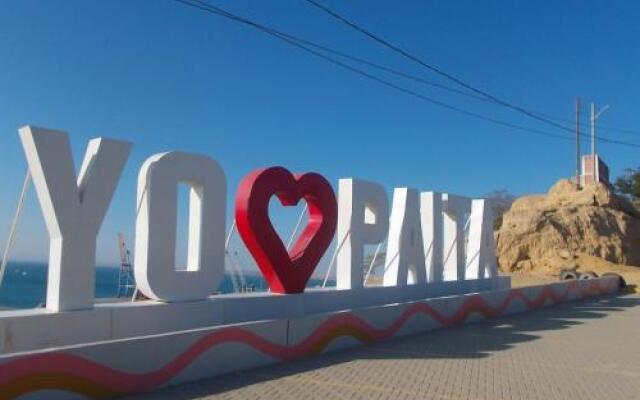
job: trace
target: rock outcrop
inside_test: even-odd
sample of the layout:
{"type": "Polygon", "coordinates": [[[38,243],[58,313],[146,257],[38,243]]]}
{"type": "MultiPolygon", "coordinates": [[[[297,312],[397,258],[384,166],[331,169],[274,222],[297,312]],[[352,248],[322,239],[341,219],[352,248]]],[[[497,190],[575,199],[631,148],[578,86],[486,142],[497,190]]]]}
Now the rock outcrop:
{"type": "Polygon", "coordinates": [[[552,187],[547,194],[521,197],[514,202],[509,211],[504,214],[501,227],[496,233],[497,255],[500,268],[506,272],[525,272],[554,273],[563,268],[581,267],[578,262],[586,256],[595,256],[615,264],[640,266],[640,214],[629,202],[613,193],[609,187],[600,183],[589,185],[579,191],[570,180],[561,180],[552,187]]]}

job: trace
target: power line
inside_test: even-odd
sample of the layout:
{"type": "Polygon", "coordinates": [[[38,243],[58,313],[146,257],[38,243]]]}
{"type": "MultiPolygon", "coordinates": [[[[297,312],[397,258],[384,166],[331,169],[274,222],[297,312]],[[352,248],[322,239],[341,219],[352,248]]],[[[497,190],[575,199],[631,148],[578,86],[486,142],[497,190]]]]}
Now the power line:
{"type": "Polygon", "coordinates": [[[640,136],[640,131],[636,130],[633,130],[625,128],[616,127],[614,126],[605,125],[603,126],[599,126],[599,129],[608,131],[624,133],[632,134],[638,136],[640,136]]]}
{"type": "MultiPolygon", "coordinates": [[[[274,32],[293,40],[321,50],[359,63],[389,73],[423,84],[433,87],[480,101],[495,103],[491,99],[433,81],[393,68],[375,62],[361,57],[351,55],[339,50],[307,40],[303,38],[270,28],[274,32]]],[[[576,122],[568,118],[564,118],[533,110],[531,112],[539,116],[560,122],[569,123],[576,122]]],[[[600,125],[600,129],[606,131],[615,131],[634,134],[640,137],[640,132],[621,128],[614,128],[600,125]]]]}
{"type": "Polygon", "coordinates": [[[386,86],[441,107],[473,117],[511,128],[547,136],[571,140],[571,137],[559,134],[532,129],[492,118],[459,108],[429,97],[387,81],[381,78],[327,56],[303,45],[271,29],[249,20],[231,13],[221,8],[199,0],[173,0],[180,3],[206,11],[216,15],[249,25],[284,41],[292,45],[334,64],[386,86]]]}
{"type": "Polygon", "coordinates": [[[570,128],[538,115],[528,110],[475,87],[433,65],[429,64],[412,54],[376,35],[315,0],[305,0],[310,4],[323,11],[329,15],[365,35],[375,41],[411,60],[428,69],[450,80],[463,87],[489,99],[503,106],[514,110],[544,123],[569,132],[574,131],[570,128]]]}
{"type": "MultiPolygon", "coordinates": [[[[302,50],[343,68],[393,89],[438,106],[444,108],[472,117],[490,122],[513,129],[550,137],[572,140],[571,136],[543,131],[522,126],[483,115],[457,107],[406,88],[347,64],[319,52],[309,47],[329,49],[306,40],[274,29],[237,15],[214,5],[201,0],[173,0],[186,5],[219,16],[250,26],[258,30],[268,34],[302,50]]],[[[640,145],[613,140],[605,138],[600,138],[600,140],[607,143],[611,143],[633,147],[640,147],[640,145]]],[[[350,56],[340,52],[346,57],[355,59],[356,57],[350,56]]],[[[330,49],[332,52],[337,53],[337,51],[330,49]]]]}
{"type": "MultiPolygon", "coordinates": [[[[290,39],[315,48],[359,63],[389,73],[420,83],[477,100],[487,102],[494,102],[485,97],[436,82],[387,66],[375,62],[362,57],[355,56],[333,48],[291,34],[269,27],[269,31],[286,37],[290,39]]],[[[205,7],[210,7],[221,13],[230,13],[220,8],[202,1],[194,0],[190,0],[200,3],[205,7]]],[[[546,115],[540,112],[535,112],[536,114],[560,121],[573,123],[571,120],[546,115]]]]}
{"type": "MultiPolygon", "coordinates": [[[[393,68],[375,62],[362,57],[355,56],[333,48],[323,45],[311,41],[273,28],[268,28],[273,32],[293,40],[315,48],[359,63],[389,73],[423,84],[480,101],[495,103],[492,99],[462,90],[436,82],[393,68]]],[[[531,110],[533,114],[560,122],[573,124],[575,121],[571,119],[560,117],[537,111],[531,110]]],[[[627,129],[610,127],[601,125],[599,129],[607,131],[614,131],[634,134],[640,136],[640,132],[627,129]]]]}
{"type": "MultiPolygon", "coordinates": [[[[479,89],[473,86],[433,65],[427,63],[410,53],[365,29],[316,0],[305,0],[310,4],[318,8],[334,18],[340,21],[377,42],[432,71],[454,82],[459,85],[480,95],[484,98],[506,107],[510,108],[530,117],[567,131],[572,133],[572,129],[554,121],[573,123],[571,120],[555,117],[534,111],[529,110],[504,100],[485,91],[479,89]]],[[[640,135],[640,132],[623,128],[602,126],[601,129],[620,132],[640,135]]],[[[470,94],[465,92],[457,92],[460,94],[478,99],[478,96],[470,96],[470,94]]],[[[453,89],[448,87],[446,88],[449,90],[453,89]]]]}
{"type": "Polygon", "coordinates": [[[417,82],[471,98],[482,101],[491,101],[484,97],[429,80],[374,62],[361,57],[354,56],[346,53],[293,35],[278,31],[278,33],[291,39],[304,44],[321,50],[330,53],[334,54],[370,67],[408,79],[417,82]]]}
{"type": "MultiPolygon", "coordinates": [[[[375,81],[381,84],[399,91],[447,109],[461,113],[468,116],[483,120],[514,129],[546,136],[572,140],[572,137],[530,128],[478,114],[440,101],[387,81],[381,78],[322,54],[296,41],[313,43],[306,40],[293,36],[231,13],[219,7],[201,0],[173,0],[189,6],[248,25],[286,42],[289,44],[323,59],[333,64],[375,81]]],[[[623,145],[631,147],[640,147],[640,145],[607,138],[598,137],[602,142],[623,145]]],[[[320,45],[315,45],[318,47],[325,47],[320,45]]]]}
{"type": "MultiPolygon", "coordinates": [[[[471,98],[482,101],[491,101],[484,97],[458,89],[436,82],[425,79],[372,61],[364,58],[348,54],[339,50],[323,45],[311,41],[273,28],[261,25],[266,29],[275,34],[283,36],[300,43],[359,63],[389,73],[417,82],[471,98]]],[[[204,7],[209,7],[217,14],[227,14],[220,16],[230,17],[229,12],[203,1],[195,0],[188,0],[185,2],[180,0],[179,2],[191,5],[189,2],[198,3],[204,7]]]]}
{"type": "MultiPolygon", "coordinates": [[[[632,135],[636,137],[640,137],[640,130],[636,130],[614,126],[604,125],[599,124],[597,129],[611,132],[615,132],[624,133],[632,135]]],[[[573,120],[552,115],[536,111],[537,114],[560,122],[574,122],[573,120]]],[[[585,116],[585,121],[589,121],[588,116],[585,116]]]]}

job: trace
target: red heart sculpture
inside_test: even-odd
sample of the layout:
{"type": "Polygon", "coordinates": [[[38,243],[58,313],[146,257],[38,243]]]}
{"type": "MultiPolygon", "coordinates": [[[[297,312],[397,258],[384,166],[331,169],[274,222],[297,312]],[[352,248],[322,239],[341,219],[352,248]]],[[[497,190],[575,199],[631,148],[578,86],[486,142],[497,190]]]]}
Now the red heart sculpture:
{"type": "Polygon", "coordinates": [[[295,176],[285,168],[277,167],[256,170],[246,176],[240,184],[235,200],[235,215],[238,232],[256,261],[272,292],[279,293],[302,293],[306,285],[322,256],[330,244],[336,228],[337,220],[337,203],[332,187],[324,177],[315,173],[307,173],[295,176]],[[308,204],[309,222],[289,252],[273,227],[268,214],[269,201],[273,194],[277,196],[283,206],[295,206],[303,197],[308,204]]]}

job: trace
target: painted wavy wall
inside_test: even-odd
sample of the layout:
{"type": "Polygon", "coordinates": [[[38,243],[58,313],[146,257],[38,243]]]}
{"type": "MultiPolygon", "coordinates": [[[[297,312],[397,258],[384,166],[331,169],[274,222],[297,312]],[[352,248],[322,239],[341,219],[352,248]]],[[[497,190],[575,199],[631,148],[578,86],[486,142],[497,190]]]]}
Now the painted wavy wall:
{"type": "Polygon", "coordinates": [[[72,394],[95,398],[107,398],[130,393],[152,390],[159,387],[217,375],[233,371],[310,356],[335,349],[427,331],[534,309],[573,300],[613,293],[618,290],[618,279],[609,277],[590,280],[561,282],[548,285],[494,292],[436,298],[420,301],[313,315],[301,318],[254,322],[199,329],[130,339],[102,342],[0,357],[0,399],[12,399],[24,395],[37,398],[64,398],[72,394]]]}

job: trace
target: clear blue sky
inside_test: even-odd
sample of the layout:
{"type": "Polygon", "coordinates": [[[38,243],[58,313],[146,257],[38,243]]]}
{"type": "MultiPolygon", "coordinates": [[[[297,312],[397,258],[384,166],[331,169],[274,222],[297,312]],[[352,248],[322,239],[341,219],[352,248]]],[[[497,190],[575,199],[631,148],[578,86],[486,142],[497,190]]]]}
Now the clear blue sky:
{"type": "MultiPolygon", "coordinates": [[[[134,141],[133,152],[100,233],[98,261],[105,264],[116,260],[115,233],[122,229],[132,239],[135,208],[135,180],[143,159],[159,151],[180,150],[205,153],[218,160],[226,171],[231,195],[243,175],[257,167],[279,164],[296,171],[318,170],[334,183],[341,177],[358,177],[377,181],[389,188],[405,186],[479,196],[499,187],[520,194],[545,191],[556,179],[574,173],[574,143],[516,131],[453,113],[371,82],[249,28],[170,1],[9,1],[0,5],[0,171],[3,193],[0,203],[0,244],[4,243],[26,166],[16,130],[25,123],[68,131],[78,164],[87,141],[97,135],[134,141]]],[[[484,90],[534,110],[572,120],[575,95],[612,108],[601,118],[602,124],[640,131],[637,107],[640,52],[640,4],[636,2],[553,1],[417,1],[323,0],[326,4],[431,63],[484,90]]],[[[251,0],[219,1],[215,3],[239,14],[307,38],[438,82],[449,83],[383,48],[299,0],[263,1],[251,0]]],[[[14,254],[17,259],[46,259],[48,239],[33,192],[21,223],[14,254]]],[[[506,110],[406,81],[395,82],[475,112],[555,133],[560,131],[506,110]]],[[[640,165],[640,150],[603,144],[600,148],[615,177],[624,167],[640,165]]],[[[602,135],[640,143],[640,134],[601,131],[602,135]]],[[[282,219],[290,226],[295,217],[294,211],[282,219]]]]}

